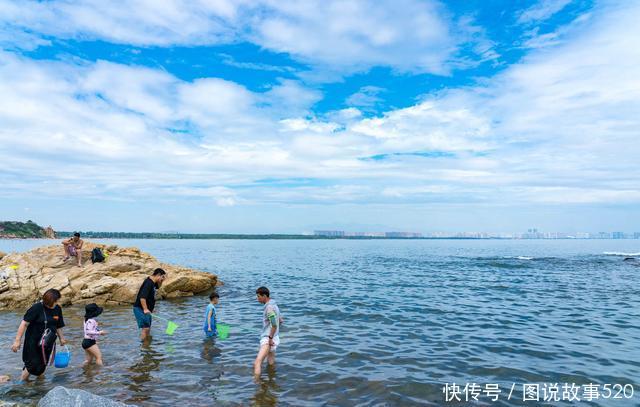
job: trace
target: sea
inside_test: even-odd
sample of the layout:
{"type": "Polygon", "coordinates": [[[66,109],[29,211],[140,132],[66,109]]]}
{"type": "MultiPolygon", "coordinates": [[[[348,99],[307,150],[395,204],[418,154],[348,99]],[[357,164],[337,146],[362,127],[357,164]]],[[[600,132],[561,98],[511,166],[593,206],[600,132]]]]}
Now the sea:
{"type": "MultiPolygon", "coordinates": [[[[208,297],[201,296],[157,302],[157,314],[180,325],[173,335],[167,335],[164,321],[154,320],[151,345],[141,345],[131,306],[107,307],[98,320],[108,334],[99,342],[106,366],[83,368],[82,328],[83,306],[64,306],[65,335],[71,344],[72,359],[69,368],[49,367],[44,378],[25,384],[16,383],[22,366],[20,355],[9,350],[25,309],[0,312],[0,375],[10,375],[13,381],[0,385],[0,400],[21,405],[35,405],[55,385],[81,389],[128,404],[143,406],[511,406],[567,405],[640,406],[640,258],[640,240],[102,240],[106,243],[137,247],[164,261],[217,274],[224,285],[219,288],[218,321],[231,327],[227,340],[208,341],[201,330],[208,297]],[[255,291],[258,286],[268,286],[284,317],[275,367],[265,369],[257,381],[251,372],[262,326],[262,305],[256,301],[255,291]]],[[[38,240],[0,240],[0,251],[25,251],[34,247],[58,242],[38,240]]]]}

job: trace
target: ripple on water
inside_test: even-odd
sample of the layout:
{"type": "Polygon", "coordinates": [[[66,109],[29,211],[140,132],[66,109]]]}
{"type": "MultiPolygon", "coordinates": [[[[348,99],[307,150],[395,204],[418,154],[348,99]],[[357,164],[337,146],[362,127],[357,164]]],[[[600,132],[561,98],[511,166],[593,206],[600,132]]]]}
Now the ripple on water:
{"type": "MultiPolygon", "coordinates": [[[[185,405],[286,405],[305,406],[328,405],[435,405],[443,405],[442,385],[446,382],[507,383],[517,382],[632,383],[640,376],[640,327],[632,322],[640,318],[638,269],[613,256],[603,256],[604,251],[630,251],[634,248],[600,247],[618,242],[421,241],[118,241],[127,246],[135,245],[167,261],[217,273],[225,284],[220,290],[219,318],[233,327],[228,341],[204,341],[200,330],[206,299],[198,297],[158,303],[158,312],[182,325],[173,337],[165,336],[158,321],[151,347],[140,347],[130,307],[108,307],[99,320],[110,333],[101,343],[107,365],[102,369],[81,367],[82,308],[65,307],[66,335],[75,345],[72,368],[50,370],[45,380],[19,386],[0,387],[0,395],[6,400],[33,403],[55,385],[78,387],[128,403],[144,405],[175,405],[178,399],[185,405]],[[276,369],[266,369],[259,383],[254,382],[251,374],[261,323],[261,307],[255,300],[254,289],[261,284],[271,287],[285,317],[276,369]]],[[[10,343],[23,311],[0,313],[1,332],[0,343],[10,343]]],[[[20,355],[0,351],[0,374],[19,375],[20,355]]],[[[30,243],[10,243],[27,248],[30,243]]]]}

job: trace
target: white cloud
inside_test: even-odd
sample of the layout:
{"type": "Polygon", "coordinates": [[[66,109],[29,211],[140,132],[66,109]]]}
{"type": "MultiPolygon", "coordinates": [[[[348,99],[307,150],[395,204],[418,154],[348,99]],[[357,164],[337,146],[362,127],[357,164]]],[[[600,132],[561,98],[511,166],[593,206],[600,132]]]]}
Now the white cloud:
{"type": "Polygon", "coordinates": [[[19,194],[134,199],[150,196],[175,199],[181,197],[205,199],[222,206],[261,202],[465,202],[472,200],[502,205],[522,202],[565,203],[640,202],[635,192],[640,174],[638,132],[640,125],[640,53],[634,41],[640,36],[640,6],[617,9],[605,9],[586,23],[565,33],[561,44],[533,51],[520,62],[478,86],[449,90],[428,96],[412,107],[389,111],[379,117],[363,118],[359,109],[349,108],[321,118],[302,115],[320,95],[297,82],[285,81],[265,92],[253,92],[233,82],[211,77],[188,83],[160,70],[101,62],[87,63],[36,61],[0,52],[0,157],[4,166],[0,176],[6,196],[19,194]],[[271,187],[261,179],[314,179],[309,186],[271,187]]]}
{"type": "Polygon", "coordinates": [[[538,3],[523,11],[518,15],[518,23],[528,23],[537,22],[548,19],[571,3],[571,0],[540,0],[538,3]]]}
{"type": "Polygon", "coordinates": [[[281,79],[279,84],[274,86],[262,95],[261,103],[271,108],[275,114],[281,117],[304,116],[310,114],[310,108],[317,102],[322,99],[322,95],[319,91],[308,88],[298,81],[281,79]]]}
{"type": "Polygon", "coordinates": [[[443,11],[436,2],[405,0],[393,3],[355,0],[350,2],[336,1],[316,1],[268,2],[269,13],[257,23],[253,41],[266,48],[280,52],[285,52],[311,63],[319,63],[335,69],[359,70],[374,65],[391,66],[404,71],[411,70],[441,74],[446,73],[446,61],[455,49],[456,43],[446,21],[442,17],[443,11]]]}
{"type": "Polygon", "coordinates": [[[488,118],[477,115],[468,109],[445,106],[446,102],[442,100],[425,101],[417,105],[387,113],[384,117],[361,120],[350,128],[354,133],[368,136],[382,141],[382,152],[458,151],[486,150],[491,146],[486,139],[490,128],[488,118]]]}
{"type": "Polygon", "coordinates": [[[172,94],[175,90],[175,78],[165,72],[149,68],[128,66],[102,61],[98,61],[88,72],[80,84],[79,94],[82,95],[83,91],[91,95],[96,94],[118,107],[140,113],[152,120],[167,121],[175,114],[174,107],[165,102],[172,99],[172,94]]]}
{"type": "Polygon", "coordinates": [[[361,88],[355,93],[349,96],[345,101],[348,106],[363,108],[372,108],[376,106],[384,100],[377,95],[385,91],[385,89],[377,86],[368,85],[361,88]]]}
{"type": "Polygon", "coordinates": [[[233,40],[233,31],[229,29],[229,24],[233,24],[238,17],[239,8],[243,6],[243,2],[222,0],[208,1],[203,0],[185,1],[178,0],[138,1],[117,0],[113,1],[86,0],[80,1],[63,0],[47,2],[27,0],[22,1],[3,0],[0,5],[3,24],[51,36],[65,38],[104,39],[108,41],[138,45],[209,44],[233,40]]]}
{"type": "MultiPolygon", "coordinates": [[[[311,65],[317,69],[299,74],[307,78],[326,79],[327,75],[338,78],[345,73],[364,71],[373,66],[387,66],[403,72],[425,72],[443,75],[460,66],[457,55],[463,43],[478,42],[478,46],[469,48],[479,53],[481,59],[486,59],[491,46],[483,36],[471,35],[449,20],[449,12],[437,0],[401,0],[393,3],[369,0],[329,1],[217,0],[108,1],[88,0],[75,1],[63,0],[43,2],[31,0],[0,0],[0,43],[7,49],[19,48],[32,49],[46,38],[97,40],[137,46],[208,45],[250,42],[270,51],[287,53],[295,59],[311,65]]],[[[264,70],[281,70],[271,65],[236,61],[222,54],[225,63],[240,68],[264,70]]]]}

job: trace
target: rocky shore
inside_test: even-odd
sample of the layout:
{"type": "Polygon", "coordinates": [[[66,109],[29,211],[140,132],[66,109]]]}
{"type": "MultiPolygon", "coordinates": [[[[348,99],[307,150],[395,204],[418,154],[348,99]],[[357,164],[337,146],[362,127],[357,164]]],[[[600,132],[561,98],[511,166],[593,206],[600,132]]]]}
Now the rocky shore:
{"type": "Polygon", "coordinates": [[[133,247],[123,248],[86,242],[83,248],[82,267],[77,267],[75,257],[64,262],[62,245],[45,246],[21,253],[0,254],[0,310],[25,308],[36,302],[47,289],[56,288],[62,292],[61,305],[82,304],[93,302],[101,304],[132,304],[142,281],[156,268],[161,267],[167,272],[168,276],[158,294],[159,299],[185,297],[210,291],[220,284],[216,275],[179,266],[159,262],[156,258],[133,247]],[[95,247],[100,247],[107,256],[103,263],[92,263],[90,259],[91,251],[95,247]]]}

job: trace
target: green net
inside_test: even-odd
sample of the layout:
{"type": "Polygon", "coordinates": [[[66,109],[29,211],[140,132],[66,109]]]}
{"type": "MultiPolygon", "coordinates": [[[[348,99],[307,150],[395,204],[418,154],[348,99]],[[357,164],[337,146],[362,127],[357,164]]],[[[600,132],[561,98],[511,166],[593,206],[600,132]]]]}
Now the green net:
{"type": "Polygon", "coordinates": [[[230,326],[225,324],[217,324],[217,328],[218,338],[222,340],[223,340],[227,339],[229,334],[230,326]]]}
{"type": "Polygon", "coordinates": [[[178,327],[179,325],[171,321],[167,321],[166,334],[171,335],[173,335],[175,331],[178,327]]]}

